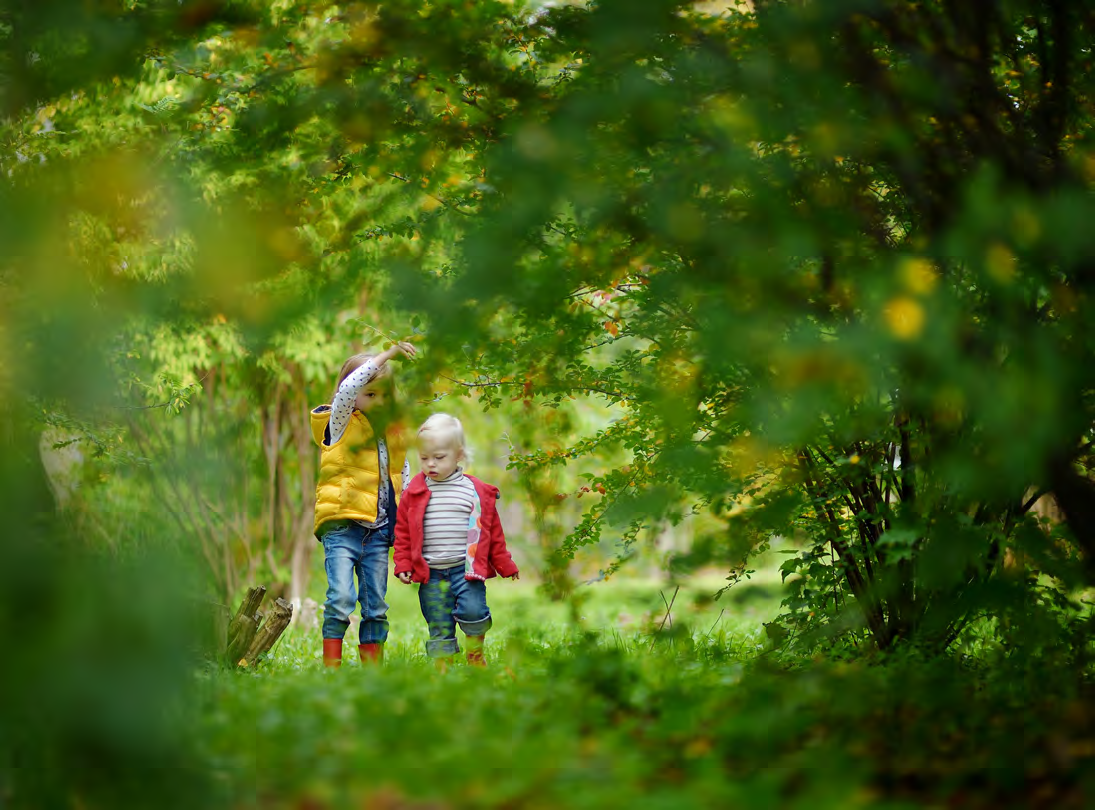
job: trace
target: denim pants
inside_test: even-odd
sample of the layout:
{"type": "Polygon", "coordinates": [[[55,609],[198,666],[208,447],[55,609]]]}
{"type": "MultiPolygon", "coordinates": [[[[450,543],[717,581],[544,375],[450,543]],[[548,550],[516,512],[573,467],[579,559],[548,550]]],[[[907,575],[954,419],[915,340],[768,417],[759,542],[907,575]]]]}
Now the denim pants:
{"type": "Polygon", "coordinates": [[[389,524],[379,529],[368,529],[351,521],[336,521],[322,536],[328,585],[323,615],[322,632],[324,639],[343,639],[349,626],[349,618],[355,607],[355,603],[360,603],[359,644],[382,643],[387,639],[389,627],[386,598],[389,551],[392,539],[391,518],[389,524]]]}
{"type": "Polygon", "coordinates": [[[480,580],[466,580],[464,565],[446,569],[430,569],[429,581],[419,585],[418,594],[422,613],[428,624],[430,638],[426,643],[427,655],[432,658],[454,655],[460,651],[455,632],[457,623],[467,636],[483,636],[490,628],[493,622],[486,601],[486,584],[480,580]]]}

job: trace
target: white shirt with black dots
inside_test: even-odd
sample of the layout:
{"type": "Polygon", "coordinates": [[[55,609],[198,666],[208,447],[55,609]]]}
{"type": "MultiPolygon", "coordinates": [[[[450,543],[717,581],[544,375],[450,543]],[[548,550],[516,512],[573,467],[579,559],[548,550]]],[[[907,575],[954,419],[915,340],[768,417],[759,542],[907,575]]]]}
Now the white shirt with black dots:
{"type": "MultiPolygon", "coordinates": [[[[365,362],[343,380],[332,402],[328,428],[329,444],[333,445],[341,439],[351,419],[358,395],[377,375],[380,366],[373,358],[365,362]]],[[[377,517],[374,522],[358,521],[361,525],[371,529],[381,528],[387,524],[390,509],[388,480],[389,476],[389,453],[383,436],[377,436],[379,475],[381,484],[378,488],[377,517]]],[[[402,485],[404,492],[410,480],[410,461],[406,458],[402,470],[402,485]]]]}

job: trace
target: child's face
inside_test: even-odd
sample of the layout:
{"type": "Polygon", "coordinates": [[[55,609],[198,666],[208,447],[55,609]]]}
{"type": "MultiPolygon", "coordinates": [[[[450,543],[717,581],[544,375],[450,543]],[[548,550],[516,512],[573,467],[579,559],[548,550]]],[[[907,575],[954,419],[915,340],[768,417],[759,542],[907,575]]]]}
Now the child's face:
{"type": "Polygon", "coordinates": [[[433,480],[442,480],[453,474],[464,457],[463,449],[456,446],[451,437],[426,433],[419,437],[418,445],[421,468],[424,475],[433,480]]]}
{"type": "Polygon", "coordinates": [[[377,413],[385,411],[391,401],[390,392],[386,383],[382,381],[373,381],[359,392],[355,401],[355,409],[367,414],[371,411],[377,413]]]}

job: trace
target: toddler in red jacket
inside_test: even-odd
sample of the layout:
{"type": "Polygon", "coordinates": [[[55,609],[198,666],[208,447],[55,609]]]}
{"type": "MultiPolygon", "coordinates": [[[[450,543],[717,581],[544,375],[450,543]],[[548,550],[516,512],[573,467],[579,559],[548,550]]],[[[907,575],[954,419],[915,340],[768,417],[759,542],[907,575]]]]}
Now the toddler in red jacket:
{"type": "Polygon", "coordinates": [[[419,602],[431,636],[426,643],[427,654],[443,671],[460,650],[456,635],[456,624],[466,635],[468,664],[485,667],[483,642],[493,622],[486,601],[485,580],[498,574],[517,581],[520,574],[507,548],[496,506],[499,489],[463,472],[462,465],[466,457],[464,430],[459,420],[448,414],[433,414],[418,430],[417,441],[421,472],[413,478],[401,497],[395,529],[394,558],[395,575],[403,584],[419,583],[419,602]]]}

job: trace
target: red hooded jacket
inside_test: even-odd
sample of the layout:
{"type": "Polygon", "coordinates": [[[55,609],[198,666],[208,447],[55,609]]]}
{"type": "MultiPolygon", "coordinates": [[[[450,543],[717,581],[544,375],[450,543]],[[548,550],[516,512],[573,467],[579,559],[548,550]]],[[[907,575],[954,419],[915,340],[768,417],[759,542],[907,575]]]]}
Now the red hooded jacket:
{"type": "MultiPolygon", "coordinates": [[[[424,475],[419,473],[411,481],[399,500],[394,543],[394,566],[396,575],[410,571],[413,582],[424,583],[429,581],[429,569],[422,552],[424,536],[423,528],[425,511],[431,495],[424,475]]],[[[481,516],[481,532],[473,559],[473,573],[464,575],[466,579],[487,579],[499,574],[507,578],[519,572],[507,548],[504,534],[496,507],[496,502],[500,494],[498,488],[469,475],[464,474],[472,483],[480,500],[481,516]]]]}

